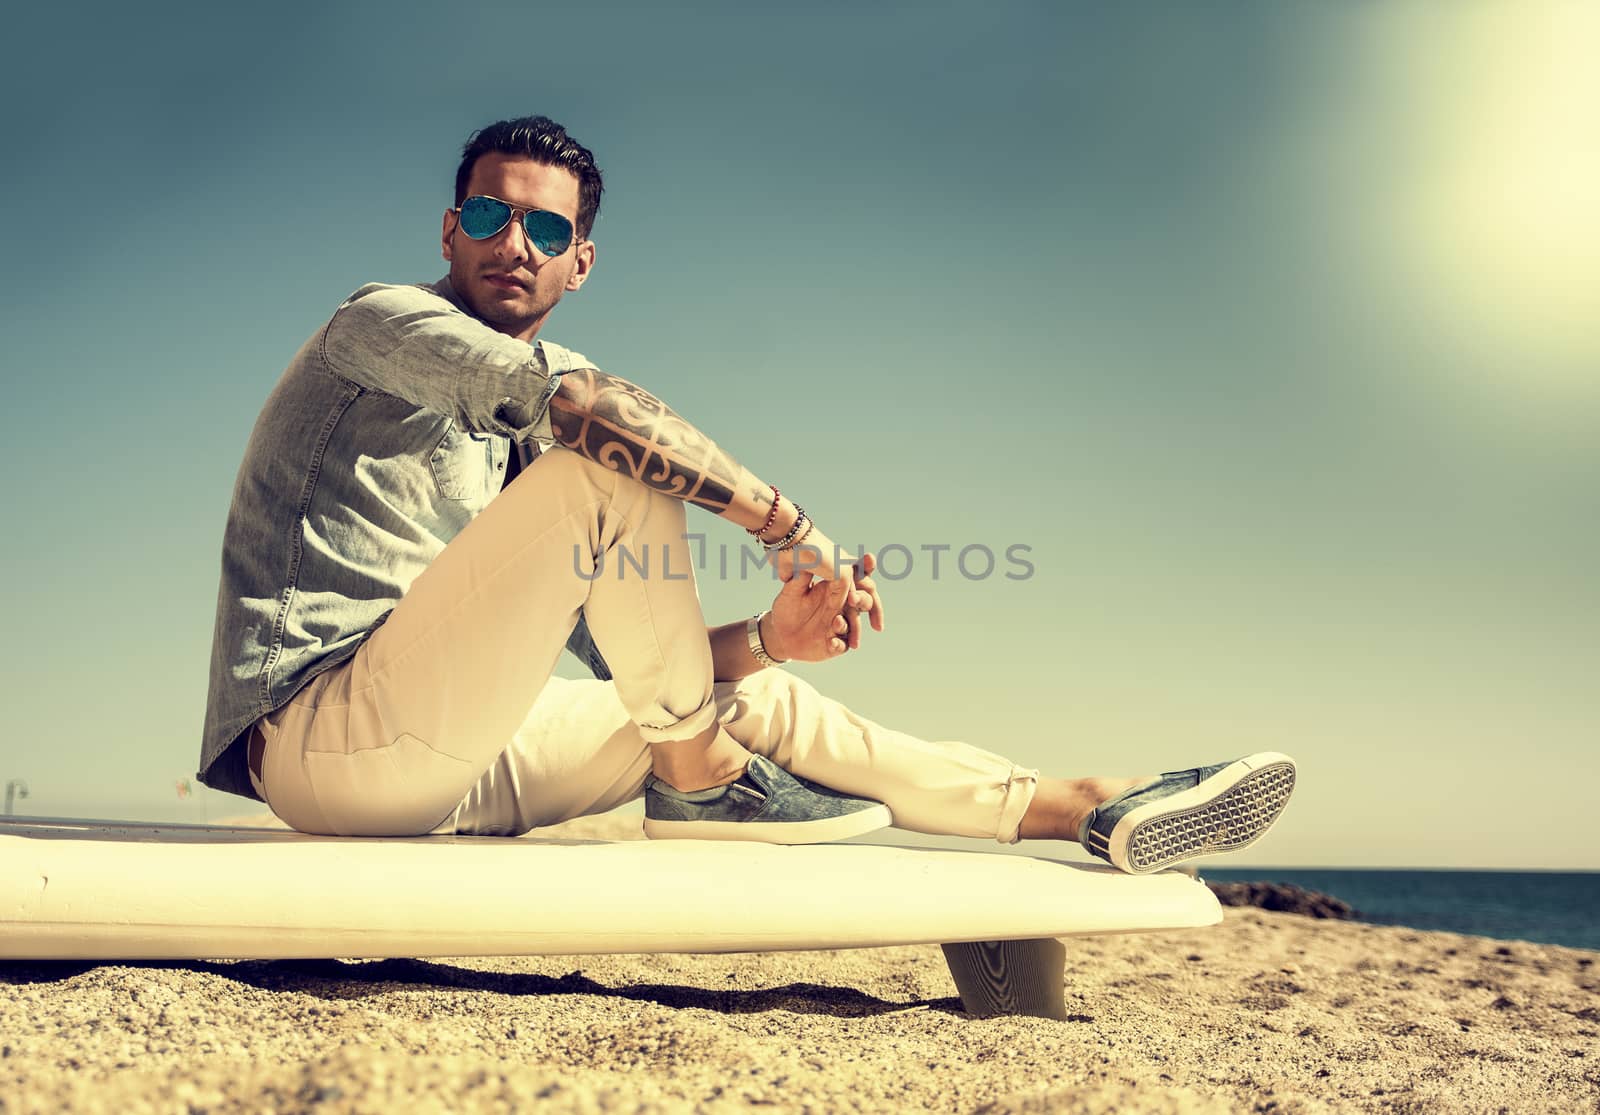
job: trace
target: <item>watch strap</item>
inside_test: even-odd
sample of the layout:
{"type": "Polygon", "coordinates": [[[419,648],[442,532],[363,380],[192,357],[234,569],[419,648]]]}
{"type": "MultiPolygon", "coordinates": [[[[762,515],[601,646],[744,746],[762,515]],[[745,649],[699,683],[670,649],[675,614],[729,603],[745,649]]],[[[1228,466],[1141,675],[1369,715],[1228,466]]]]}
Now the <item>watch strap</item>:
{"type": "Polygon", "coordinates": [[[749,648],[752,655],[763,667],[773,667],[781,665],[785,660],[776,659],[768,654],[761,638],[759,622],[768,613],[764,612],[752,617],[747,621],[747,639],[749,648]]]}

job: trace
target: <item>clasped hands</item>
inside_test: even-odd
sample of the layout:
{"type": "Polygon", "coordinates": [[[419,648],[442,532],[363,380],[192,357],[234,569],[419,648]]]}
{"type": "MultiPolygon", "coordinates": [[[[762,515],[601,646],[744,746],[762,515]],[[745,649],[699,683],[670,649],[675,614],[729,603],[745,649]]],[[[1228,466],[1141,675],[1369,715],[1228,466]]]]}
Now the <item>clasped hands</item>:
{"type": "Polygon", "coordinates": [[[874,631],[884,631],[884,610],[879,591],[871,576],[876,567],[876,557],[868,551],[836,575],[831,556],[803,544],[773,562],[783,583],[762,626],[762,640],[768,654],[780,659],[814,662],[836,657],[860,646],[863,614],[867,616],[874,631]]]}

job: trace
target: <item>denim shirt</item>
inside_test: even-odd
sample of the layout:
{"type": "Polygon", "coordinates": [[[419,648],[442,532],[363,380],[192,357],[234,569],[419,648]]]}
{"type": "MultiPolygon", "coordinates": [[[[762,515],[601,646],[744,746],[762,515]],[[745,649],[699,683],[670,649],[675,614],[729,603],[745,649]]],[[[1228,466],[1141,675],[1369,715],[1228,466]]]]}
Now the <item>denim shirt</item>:
{"type": "MultiPolygon", "coordinates": [[[[591,366],[584,356],[542,340],[531,345],[499,333],[469,314],[446,279],[423,285],[366,284],[348,298],[298,352],[267,399],[251,434],[234,486],[225,532],[198,780],[213,788],[257,799],[248,775],[243,738],[254,721],[284,705],[309,680],[354,655],[435,557],[501,490],[512,450],[529,459],[533,442],[553,440],[547,406],[566,370],[591,366]]],[[[603,681],[612,677],[580,615],[566,646],[603,681]]]]}

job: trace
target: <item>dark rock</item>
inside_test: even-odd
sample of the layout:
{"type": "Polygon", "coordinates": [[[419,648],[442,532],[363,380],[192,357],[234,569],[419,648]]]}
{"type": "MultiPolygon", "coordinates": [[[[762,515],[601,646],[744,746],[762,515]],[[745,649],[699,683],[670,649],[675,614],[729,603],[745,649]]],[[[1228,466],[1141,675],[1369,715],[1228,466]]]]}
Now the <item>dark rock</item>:
{"type": "Polygon", "coordinates": [[[1356,918],[1358,914],[1350,905],[1332,896],[1291,884],[1266,882],[1208,882],[1207,885],[1223,906],[1251,906],[1271,911],[1286,912],[1317,918],[1346,920],[1356,918]]]}

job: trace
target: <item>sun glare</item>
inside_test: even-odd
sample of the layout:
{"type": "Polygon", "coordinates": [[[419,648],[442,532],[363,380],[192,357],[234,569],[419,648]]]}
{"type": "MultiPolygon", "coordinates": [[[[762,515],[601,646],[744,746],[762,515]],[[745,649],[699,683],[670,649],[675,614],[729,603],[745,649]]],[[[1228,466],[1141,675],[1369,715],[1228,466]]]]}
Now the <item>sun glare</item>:
{"type": "Polygon", "coordinates": [[[1600,3],[1553,1],[1453,7],[1448,36],[1439,35],[1438,8],[1430,6],[1427,26],[1388,41],[1399,50],[1389,56],[1403,101],[1394,119],[1405,131],[1413,158],[1401,207],[1401,244],[1411,279],[1432,313],[1469,340],[1512,358],[1528,384],[1600,386],[1600,62],[1600,3]]]}

